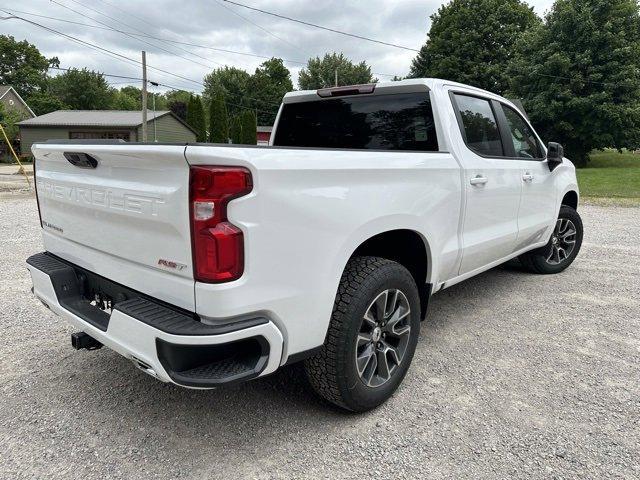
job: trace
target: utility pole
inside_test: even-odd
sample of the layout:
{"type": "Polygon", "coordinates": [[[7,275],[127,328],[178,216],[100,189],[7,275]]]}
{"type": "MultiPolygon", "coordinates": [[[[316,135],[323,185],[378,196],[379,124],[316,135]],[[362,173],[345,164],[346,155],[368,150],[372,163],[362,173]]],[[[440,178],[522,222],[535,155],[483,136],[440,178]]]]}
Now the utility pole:
{"type": "Polygon", "coordinates": [[[335,87],[339,86],[338,85],[338,70],[336,67],[335,72],[335,87]]]}
{"type": "Polygon", "coordinates": [[[153,117],[154,133],[154,142],[157,142],[157,137],[156,118],[156,113],[155,96],[155,92],[156,91],[152,92],[152,100],[154,119],[153,117]]]}
{"type": "Polygon", "coordinates": [[[148,130],[147,119],[147,80],[146,57],[146,52],[142,50],[142,66],[143,70],[142,75],[143,75],[142,84],[142,141],[147,143],[148,139],[148,135],[147,128],[148,130]]]}

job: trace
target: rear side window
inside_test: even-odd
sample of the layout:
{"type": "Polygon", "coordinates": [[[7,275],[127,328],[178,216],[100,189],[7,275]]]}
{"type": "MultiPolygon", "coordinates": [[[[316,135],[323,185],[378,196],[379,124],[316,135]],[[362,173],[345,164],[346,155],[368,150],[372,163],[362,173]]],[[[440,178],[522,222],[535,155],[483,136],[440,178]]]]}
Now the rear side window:
{"type": "Polygon", "coordinates": [[[285,104],[280,117],[274,140],[276,146],[393,150],[438,151],[438,146],[432,108],[428,93],[409,93],[405,94],[374,95],[358,96],[285,104]]]}
{"type": "Polygon", "coordinates": [[[466,95],[456,94],[455,96],[457,108],[461,119],[463,136],[468,147],[473,151],[481,155],[499,157],[504,156],[504,151],[500,135],[496,118],[492,107],[490,101],[484,99],[466,95]]]}
{"type": "Polygon", "coordinates": [[[507,105],[501,104],[505,115],[510,133],[510,139],[513,144],[515,152],[515,156],[519,158],[532,159],[541,159],[543,156],[541,147],[533,131],[521,116],[521,115],[507,105]]]}

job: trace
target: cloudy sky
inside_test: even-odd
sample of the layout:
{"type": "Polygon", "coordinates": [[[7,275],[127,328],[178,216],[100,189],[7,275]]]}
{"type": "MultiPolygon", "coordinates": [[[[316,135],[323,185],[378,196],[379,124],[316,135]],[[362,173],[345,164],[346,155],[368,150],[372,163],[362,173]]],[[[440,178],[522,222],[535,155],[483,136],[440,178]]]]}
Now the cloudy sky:
{"type": "MultiPolygon", "coordinates": [[[[61,67],[87,67],[107,74],[140,77],[141,67],[127,60],[140,61],[140,50],[146,50],[149,68],[149,79],[170,86],[200,92],[203,75],[222,65],[232,65],[251,72],[266,58],[273,56],[284,58],[296,84],[298,72],[309,57],[339,50],[354,61],[366,60],[380,80],[406,75],[415,52],[391,47],[343,36],[252,11],[220,0],[126,0],[29,0],[20,2],[0,0],[0,8],[49,28],[115,53],[109,54],[81,45],[69,38],[17,19],[2,20],[0,32],[34,43],[46,57],[58,56],[61,67]],[[230,53],[215,49],[230,50],[243,53],[230,53]],[[115,28],[127,33],[115,32],[109,28],[115,28]],[[184,44],[171,43],[164,40],[176,41],[184,44]]],[[[241,3],[328,27],[416,49],[424,43],[430,22],[429,17],[444,2],[433,0],[237,0],[241,3]]],[[[540,16],[551,6],[553,0],[528,0],[540,16]]],[[[132,82],[114,77],[106,77],[116,88],[132,82]]]]}

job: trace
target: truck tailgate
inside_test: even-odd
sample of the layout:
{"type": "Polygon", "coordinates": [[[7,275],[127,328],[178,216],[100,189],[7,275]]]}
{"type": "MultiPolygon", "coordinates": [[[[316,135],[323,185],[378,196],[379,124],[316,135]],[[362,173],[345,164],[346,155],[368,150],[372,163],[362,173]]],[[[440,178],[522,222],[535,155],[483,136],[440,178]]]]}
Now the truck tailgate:
{"type": "Polygon", "coordinates": [[[189,168],[184,156],[185,146],[113,144],[60,144],[35,144],[33,151],[36,161],[36,184],[46,250],[86,269],[129,287],[183,308],[194,310],[194,290],[189,215],[189,168]]]}

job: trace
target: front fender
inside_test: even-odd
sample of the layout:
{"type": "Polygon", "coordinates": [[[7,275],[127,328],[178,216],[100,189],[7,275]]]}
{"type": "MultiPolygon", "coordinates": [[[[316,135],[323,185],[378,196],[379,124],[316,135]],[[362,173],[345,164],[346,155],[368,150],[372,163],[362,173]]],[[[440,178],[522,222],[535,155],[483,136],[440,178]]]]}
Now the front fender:
{"type": "Polygon", "coordinates": [[[562,164],[556,168],[555,175],[556,173],[556,182],[558,195],[556,201],[556,215],[558,214],[561,207],[562,201],[566,194],[570,192],[575,192],[578,198],[578,204],[580,200],[580,195],[575,166],[569,159],[564,158],[562,164]]]}

